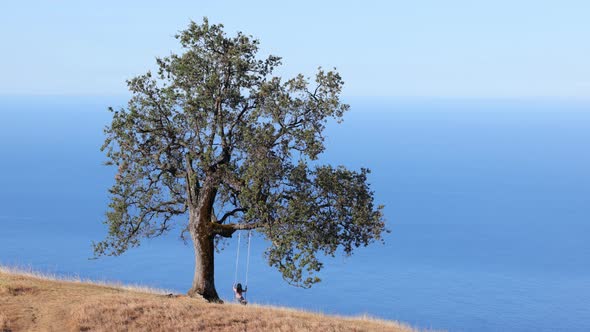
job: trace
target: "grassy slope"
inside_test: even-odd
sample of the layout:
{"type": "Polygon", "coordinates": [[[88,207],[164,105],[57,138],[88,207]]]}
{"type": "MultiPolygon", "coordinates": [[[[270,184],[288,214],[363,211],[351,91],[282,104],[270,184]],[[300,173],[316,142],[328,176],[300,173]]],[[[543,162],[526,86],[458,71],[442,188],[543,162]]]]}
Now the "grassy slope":
{"type": "Polygon", "coordinates": [[[399,323],[365,318],[345,318],[311,313],[289,309],[251,305],[245,306],[234,304],[215,305],[183,296],[168,297],[161,291],[135,287],[129,287],[100,284],[78,280],[57,280],[51,277],[36,274],[19,272],[0,267],[0,331],[136,331],[326,331],[415,331],[409,327],[399,323]]]}

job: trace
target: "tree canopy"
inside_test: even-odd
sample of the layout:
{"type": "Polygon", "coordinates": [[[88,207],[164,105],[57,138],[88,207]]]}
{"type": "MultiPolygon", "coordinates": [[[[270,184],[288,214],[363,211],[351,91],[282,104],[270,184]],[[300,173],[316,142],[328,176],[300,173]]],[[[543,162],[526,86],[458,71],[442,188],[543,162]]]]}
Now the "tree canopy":
{"type": "Polygon", "coordinates": [[[373,192],[367,182],[368,169],[350,170],[342,166],[321,165],[318,159],[325,148],[323,132],[329,120],[339,121],[350,107],[339,100],[344,81],[336,71],[319,69],[312,79],[300,74],[289,80],[274,75],[273,70],[282,63],[280,57],[258,58],[259,40],[239,32],[234,36],[227,36],[221,24],[209,24],[206,17],[201,24],[193,22],[176,36],[184,52],[156,59],[158,70],[127,80],[132,96],[126,108],[112,110],[112,123],[105,128],[106,139],[103,146],[110,164],[119,168],[110,192],[110,203],[105,222],[108,226],[108,237],[94,246],[96,254],[118,255],[140,244],[140,239],[159,236],[173,229],[190,234],[194,242],[230,236],[237,230],[251,229],[261,234],[270,244],[264,254],[269,264],[277,268],[289,283],[307,288],[319,280],[315,274],[322,268],[321,255],[335,255],[340,250],[349,255],[356,248],[380,239],[385,226],[381,206],[375,206],[373,192]]]}

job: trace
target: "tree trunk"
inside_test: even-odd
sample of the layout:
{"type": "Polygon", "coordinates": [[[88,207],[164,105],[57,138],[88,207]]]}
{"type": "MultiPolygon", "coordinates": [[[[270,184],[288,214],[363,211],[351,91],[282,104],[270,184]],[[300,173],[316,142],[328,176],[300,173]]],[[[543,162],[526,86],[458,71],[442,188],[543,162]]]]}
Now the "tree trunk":
{"type": "Polygon", "coordinates": [[[195,207],[189,209],[189,231],[194,245],[195,263],[194,277],[192,286],[188,293],[189,296],[201,296],[210,302],[223,303],[219,297],[215,288],[214,275],[214,243],[215,233],[211,224],[213,202],[216,194],[216,187],[209,185],[205,185],[202,189],[195,207]]]}
{"type": "Polygon", "coordinates": [[[195,262],[194,278],[192,286],[188,293],[189,296],[193,296],[200,295],[208,301],[210,302],[223,303],[216,291],[214,279],[214,235],[207,232],[199,233],[195,234],[195,232],[191,230],[191,234],[194,246],[195,262]]]}

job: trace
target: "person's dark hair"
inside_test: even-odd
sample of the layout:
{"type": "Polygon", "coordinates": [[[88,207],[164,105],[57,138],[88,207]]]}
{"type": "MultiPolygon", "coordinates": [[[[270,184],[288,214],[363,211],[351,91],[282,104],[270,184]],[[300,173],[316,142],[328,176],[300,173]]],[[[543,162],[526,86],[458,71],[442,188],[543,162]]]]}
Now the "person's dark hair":
{"type": "Polygon", "coordinates": [[[240,293],[243,291],[241,283],[238,283],[236,286],[236,291],[240,293]]]}

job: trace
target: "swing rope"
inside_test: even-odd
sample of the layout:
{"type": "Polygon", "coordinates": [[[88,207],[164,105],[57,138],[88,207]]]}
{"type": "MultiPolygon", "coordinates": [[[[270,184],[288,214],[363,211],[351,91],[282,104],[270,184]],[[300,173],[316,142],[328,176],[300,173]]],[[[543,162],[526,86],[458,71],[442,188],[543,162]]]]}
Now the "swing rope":
{"type": "Polygon", "coordinates": [[[248,233],[248,249],[247,258],[246,275],[245,284],[247,288],[248,282],[249,263],[250,261],[250,252],[251,234],[251,230],[249,230],[248,233]]]}
{"type": "Polygon", "coordinates": [[[240,244],[241,233],[238,233],[238,243],[237,247],[236,264],[235,270],[234,287],[237,283],[238,269],[239,262],[239,258],[240,244]]]}
{"type": "MultiPolygon", "coordinates": [[[[238,284],[237,283],[238,277],[239,264],[240,252],[241,236],[241,232],[239,232],[238,235],[238,241],[236,257],[236,263],[234,281],[234,285],[238,284]]],[[[247,286],[248,284],[249,267],[250,259],[251,237],[251,230],[249,230],[248,233],[248,247],[247,256],[246,269],[245,282],[244,286],[247,286]]]]}

